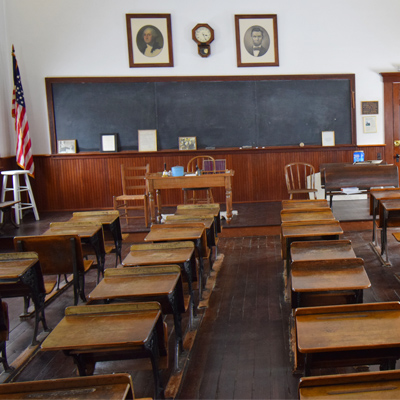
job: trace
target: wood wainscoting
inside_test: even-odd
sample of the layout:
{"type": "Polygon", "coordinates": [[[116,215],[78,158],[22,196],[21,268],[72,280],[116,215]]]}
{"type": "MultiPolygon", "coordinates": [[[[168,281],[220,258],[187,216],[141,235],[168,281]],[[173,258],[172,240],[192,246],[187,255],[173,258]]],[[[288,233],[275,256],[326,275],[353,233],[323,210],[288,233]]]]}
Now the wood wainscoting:
{"type": "MultiPolygon", "coordinates": [[[[112,208],[112,197],[122,193],[120,173],[120,164],[124,163],[130,166],[137,166],[149,163],[151,172],[162,171],[165,162],[168,170],[175,166],[186,166],[189,159],[196,155],[209,154],[216,159],[226,159],[227,168],[235,171],[233,182],[233,203],[276,201],[288,198],[284,174],[284,166],[289,163],[299,161],[313,164],[318,172],[321,163],[344,162],[352,162],[354,151],[364,151],[366,160],[385,159],[385,145],[380,145],[355,147],[349,146],[322,147],[318,146],[269,148],[261,149],[233,149],[186,151],[161,151],[153,153],[126,152],[110,153],[83,153],[64,155],[35,155],[34,159],[36,172],[35,179],[31,179],[35,198],[39,211],[69,211],[112,208]]],[[[163,204],[172,206],[183,202],[182,190],[171,190],[163,195],[163,204]]],[[[17,168],[13,157],[0,159],[3,170],[17,168]]],[[[217,189],[212,191],[216,202],[224,203],[224,193],[222,189],[217,189]]]]}

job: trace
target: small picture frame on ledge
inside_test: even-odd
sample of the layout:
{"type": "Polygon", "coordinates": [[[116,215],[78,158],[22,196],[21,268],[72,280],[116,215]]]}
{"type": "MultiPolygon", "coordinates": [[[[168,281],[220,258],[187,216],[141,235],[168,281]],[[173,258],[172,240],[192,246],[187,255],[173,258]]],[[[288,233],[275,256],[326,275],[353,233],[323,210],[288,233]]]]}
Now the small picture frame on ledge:
{"type": "Polygon", "coordinates": [[[197,144],[196,137],[179,137],[179,150],[197,150],[197,144]]]}
{"type": "Polygon", "coordinates": [[[157,130],[138,130],[138,151],[141,152],[152,152],[157,151],[157,130]]]}
{"type": "Polygon", "coordinates": [[[335,146],[335,132],[333,131],[322,131],[322,146],[335,146]]]}
{"type": "Polygon", "coordinates": [[[76,140],[58,140],[57,143],[57,150],[58,154],[72,154],[77,152],[76,145],[76,140]]]}
{"type": "Polygon", "coordinates": [[[117,134],[101,134],[101,151],[104,152],[117,152],[117,134]]]}

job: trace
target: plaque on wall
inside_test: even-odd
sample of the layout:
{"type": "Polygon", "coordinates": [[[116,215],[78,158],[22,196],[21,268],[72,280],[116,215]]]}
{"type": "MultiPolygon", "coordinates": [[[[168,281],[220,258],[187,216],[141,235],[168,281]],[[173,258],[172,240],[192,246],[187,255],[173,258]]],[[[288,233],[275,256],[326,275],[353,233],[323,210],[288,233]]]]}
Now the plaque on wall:
{"type": "Polygon", "coordinates": [[[362,115],[363,114],[378,114],[378,101],[363,101],[365,102],[361,102],[362,115]]]}

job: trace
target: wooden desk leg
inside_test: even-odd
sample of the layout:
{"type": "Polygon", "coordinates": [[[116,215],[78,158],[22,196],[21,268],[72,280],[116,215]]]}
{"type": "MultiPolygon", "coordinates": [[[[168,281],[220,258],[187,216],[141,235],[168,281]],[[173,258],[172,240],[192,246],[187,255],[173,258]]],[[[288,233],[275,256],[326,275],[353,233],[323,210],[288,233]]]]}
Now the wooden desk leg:
{"type": "Polygon", "coordinates": [[[157,189],[156,191],[157,207],[157,222],[161,223],[161,219],[162,201],[160,190],[157,189]]]}
{"type": "Polygon", "coordinates": [[[175,330],[176,343],[175,352],[175,365],[174,367],[176,372],[179,372],[179,354],[183,352],[183,345],[182,326],[181,322],[182,320],[181,313],[180,315],[177,299],[177,295],[176,290],[174,292],[168,295],[168,300],[173,311],[174,324],[175,330]]]}
{"type": "Polygon", "coordinates": [[[151,223],[155,223],[156,222],[155,205],[154,190],[150,190],[149,193],[150,214],[151,216],[151,223]]]}
{"type": "Polygon", "coordinates": [[[230,222],[232,219],[232,193],[231,180],[229,176],[226,180],[225,184],[226,188],[226,203],[227,219],[227,223],[231,223],[230,222]]]}

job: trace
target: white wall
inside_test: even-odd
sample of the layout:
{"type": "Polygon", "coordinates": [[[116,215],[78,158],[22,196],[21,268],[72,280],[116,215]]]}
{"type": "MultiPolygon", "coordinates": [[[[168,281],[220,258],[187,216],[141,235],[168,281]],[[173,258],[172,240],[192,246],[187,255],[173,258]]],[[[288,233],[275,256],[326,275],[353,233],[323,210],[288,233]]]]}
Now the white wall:
{"type": "Polygon", "coordinates": [[[192,0],[154,0],[148,2],[134,0],[0,0],[0,14],[0,27],[0,66],[2,71],[0,81],[0,157],[15,154],[13,124],[9,113],[12,87],[10,46],[15,45],[24,89],[34,154],[50,154],[50,145],[44,77],[97,76],[157,76],[204,75],[271,75],[356,73],[357,144],[384,144],[383,119],[383,86],[379,72],[395,72],[400,64],[399,40],[400,34],[400,2],[396,0],[338,0],[334,2],[323,0],[203,0],[199,3],[192,0]],[[126,13],[171,13],[172,33],[175,67],[171,68],[129,68],[125,17],[126,13]],[[280,66],[237,68],[236,63],[234,14],[277,14],[280,66]],[[215,36],[210,57],[203,59],[197,53],[197,46],[191,38],[191,30],[198,22],[207,22],[215,29],[215,36]],[[378,134],[364,134],[362,128],[361,101],[379,101],[378,134]]]}

